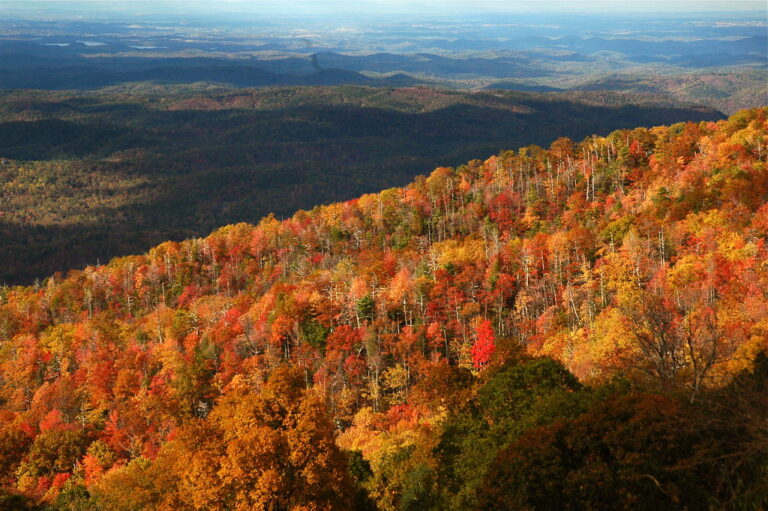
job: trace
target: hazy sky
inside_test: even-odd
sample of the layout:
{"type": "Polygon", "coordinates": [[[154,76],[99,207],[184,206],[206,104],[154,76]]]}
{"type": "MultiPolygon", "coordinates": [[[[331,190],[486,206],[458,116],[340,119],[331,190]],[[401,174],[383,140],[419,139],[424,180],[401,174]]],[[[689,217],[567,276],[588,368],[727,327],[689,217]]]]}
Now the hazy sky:
{"type": "Polygon", "coordinates": [[[95,11],[116,10],[128,12],[145,11],[192,11],[231,12],[235,11],[250,12],[281,12],[295,14],[305,14],[343,12],[366,13],[401,12],[427,13],[488,12],[618,12],[641,11],[647,12],[768,11],[766,0],[526,0],[321,0],[128,0],[0,0],[0,10],[11,11],[37,10],[49,8],[57,11],[91,9],[95,11]]]}
{"type": "MultiPolygon", "coordinates": [[[[497,11],[534,10],[538,9],[583,10],[601,11],[605,9],[618,10],[668,10],[672,9],[677,10],[757,10],[766,9],[766,1],[744,0],[639,0],[635,1],[617,0],[391,0],[387,1],[375,0],[316,0],[312,2],[305,1],[292,3],[315,4],[319,7],[325,6],[332,7],[342,6],[347,8],[351,6],[376,9],[397,8],[401,9],[444,8],[467,10],[483,9],[497,11]]],[[[219,0],[201,3],[219,4],[226,3],[244,6],[256,6],[272,2],[248,0],[219,0]]],[[[291,4],[289,0],[282,4],[291,4]]],[[[168,0],[169,4],[176,0],[168,0]]]]}

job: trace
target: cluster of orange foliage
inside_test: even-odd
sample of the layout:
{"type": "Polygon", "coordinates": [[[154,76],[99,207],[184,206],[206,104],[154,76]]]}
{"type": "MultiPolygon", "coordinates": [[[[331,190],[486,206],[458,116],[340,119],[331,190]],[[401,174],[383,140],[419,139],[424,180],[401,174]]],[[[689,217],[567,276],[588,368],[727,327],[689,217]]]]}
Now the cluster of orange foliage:
{"type": "Polygon", "coordinates": [[[53,501],[65,488],[83,487],[113,508],[317,509],[348,506],[350,482],[339,446],[361,450],[373,469],[390,444],[407,442],[435,428],[454,391],[438,377],[450,367],[466,368],[477,377],[518,350],[554,357],[583,381],[604,381],[618,373],[643,385],[685,392],[692,400],[705,388],[723,385],[768,343],[768,108],[740,112],[726,121],[619,131],[577,143],[562,138],[546,149],[532,146],[454,168],[439,168],[408,186],[300,212],[284,222],[268,216],[257,225],[238,224],[222,228],[206,238],[160,244],[146,255],[118,258],[108,264],[50,278],[36,286],[0,289],[0,484],[41,500],[53,501]],[[165,482],[169,490],[158,496],[144,479],[165,482]]]}

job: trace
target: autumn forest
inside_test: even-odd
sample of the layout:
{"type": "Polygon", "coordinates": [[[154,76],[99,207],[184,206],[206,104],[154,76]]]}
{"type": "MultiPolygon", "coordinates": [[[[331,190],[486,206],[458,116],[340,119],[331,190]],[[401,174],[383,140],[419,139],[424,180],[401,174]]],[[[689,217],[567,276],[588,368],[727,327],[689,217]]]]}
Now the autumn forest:
{"type": "Polygon", "coordinates": [[[0,0],[0,511],[768,511],[768,7],[763,0],[538,0],[152,0],[0,0]]]}
{"type": "Polygon", "coordinates": [[[426,509],[760,509],[768,505],[768,431],[764,415],[768,405],[768,107],[741,111],[726,120],[620,130],[579,140],[558,139],[547,148],[529,146],[454,167],[441,167],[405,186],[299,212],[284,221],[268,216],[256,224],[227,225],[206,237],[160,244],[147,253],[47,278],[31,286],[0,289],[0,501],[8,509],[217,510],[426,509]]]}

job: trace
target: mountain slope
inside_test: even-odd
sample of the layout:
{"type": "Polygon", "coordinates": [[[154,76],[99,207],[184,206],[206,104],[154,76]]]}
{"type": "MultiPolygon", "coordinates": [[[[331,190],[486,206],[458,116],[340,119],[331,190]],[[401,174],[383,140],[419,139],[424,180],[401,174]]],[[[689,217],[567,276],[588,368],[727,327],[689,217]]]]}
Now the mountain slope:
{"type": "Polygon", "coordinates": [[[453,168],[443,167],[409,185],[294,214],[293,218],[227,226],[202,239],[163,243],[145,255],[121,258],[31,287],[5,288],[0,295],[0,377],[2,481],[27,495],[63,507],[88,499],[109,509],[220,508],[277,505],[299,510],[309,502],[330,509],[369,506],[400,508],[511,509],[561,500],[567,510],[592,505],[607,493],[623,506],[639,502],[665,510],[717,501],[723,507],[764,503],[767,438],[760,426],[767,370],[757,353],[766,349],[768,308],[768,233],[767,108],[741,112],[727,120],[618,131],[578,143],[560,138],[547,149],[532,146],[453,168]],[[529,477],[549,490],[504,482],[529,477]],[[325,473],[331,478],[327,490],[317,485],[325,473]],[[643,477],[652,469],[656,484],[643,477]]]}
{"type": "Polygon", "coordinates": [[[560,135],[580,138],[625,127],[723,118],[720,112],[633,95],[594,93],[555,95],[507,93],[461,93],[415,88],[379,89],[364,87],[308,87],[224,92],[150,86],[117,88],[92,94],[16,91],[4,93],[0,118],[0,283],[30,283],[49,274],[131,253],[139,253],[160,242],[205,234],[218,226],[243,221],[254,221],[271,212],[284,216],[320,203],[349,199],[360,194],[407,183],[418,173],[439,163],[458,164],[474,156],[534,143],[547,144],[560,135]]]}

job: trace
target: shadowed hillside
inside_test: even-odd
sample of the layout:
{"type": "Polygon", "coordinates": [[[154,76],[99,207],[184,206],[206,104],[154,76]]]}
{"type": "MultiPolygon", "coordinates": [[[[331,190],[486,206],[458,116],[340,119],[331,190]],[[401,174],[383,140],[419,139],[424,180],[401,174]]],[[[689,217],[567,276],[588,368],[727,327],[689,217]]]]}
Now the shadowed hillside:
{"type": "Polygon", "coordinates": [[[300,209],[402,184],[439,162],[456,165],[475,156],[533,144],[547,145],[561,135],[579,138],[631,126],[720,119],[722,115],[710,109],[657,101],[647,96],[616,93],[580,93],[548,94],[509,92],[460,93],[421,88],[386,89],[361,87],[291,88],[199,93],[193,89],[149,86],[118,87],[100,93],[5,92],[0,110],[0,234],[0,282],[21,283],[61,270],[144,250],[166,239],[179,239],[202,234],[227,223],[255,220],[271,212],[284,217],[300,209]]]}

